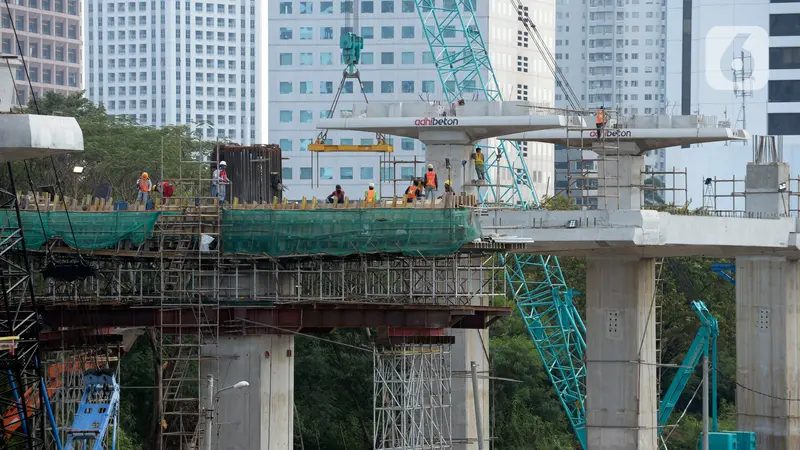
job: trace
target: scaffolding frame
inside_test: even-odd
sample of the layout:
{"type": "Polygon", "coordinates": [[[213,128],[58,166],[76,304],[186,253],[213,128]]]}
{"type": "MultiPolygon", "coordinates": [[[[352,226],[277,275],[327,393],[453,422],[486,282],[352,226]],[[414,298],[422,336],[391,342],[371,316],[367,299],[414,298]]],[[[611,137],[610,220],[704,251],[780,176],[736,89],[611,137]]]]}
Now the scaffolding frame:
{"type": "Polygon", "coordinates": [[[397,344],[382,348],[376,347],[373,353],[374,374],[373,385],[373,440],[375,450],[438,449],[449,449],[452,445],[452,371],[451,350],[449,344],[397,344]]]}

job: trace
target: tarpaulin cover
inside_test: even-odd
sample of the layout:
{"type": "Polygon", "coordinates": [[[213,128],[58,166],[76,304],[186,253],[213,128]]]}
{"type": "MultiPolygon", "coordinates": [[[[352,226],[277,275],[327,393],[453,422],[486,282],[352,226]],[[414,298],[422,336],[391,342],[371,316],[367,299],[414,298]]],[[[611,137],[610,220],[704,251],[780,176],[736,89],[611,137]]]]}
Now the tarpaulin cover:
{"type": "Polygon", "coordinates": [[[465,244],[481,236],[480,229],[469,210],[453,209],[421,209],[400,208],[396,209],[320,209],[307,211],[299,210],[224,210],[222,218],[222,240],[224,253],[258,254],[276,257],[295,255],[320,255],[342,256],[359,253],[400,253],[410,255],[435,256],[453,253],[465,244]]]}
{"type": "MultiPolygon", "coordinates": [[[[152,236],[154,227],[161,213],[152,211],[140,212],[119,211],[115,212],[69,212],[69,222],[65,211],[41,212],[41,221],[38,211],[21,211],[22,227],[26,245],[29,249],[37,249],[50,239],[61,239],[70,246],[88,250],[114,247],[119,241],[128,240],[139,246],[152,236]],[[74,236],[70,229],[70,220],[74,236]]],[[[18,228],[15,211],[3,210],[0,213],[0,224],[3,236],[7,236],[9,227],[18,228]]]]}

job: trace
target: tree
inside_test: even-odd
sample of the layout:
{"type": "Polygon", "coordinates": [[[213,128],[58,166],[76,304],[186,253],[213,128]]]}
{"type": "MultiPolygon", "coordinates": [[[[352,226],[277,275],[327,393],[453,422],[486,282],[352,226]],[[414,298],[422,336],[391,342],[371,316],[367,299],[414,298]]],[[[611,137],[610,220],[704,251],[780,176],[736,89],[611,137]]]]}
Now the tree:
{"type": "MultiPolygon", "coordinates": [[[[139,125],[128,117],[108,115],[103,107],[93,104],[82,93],[64,94],[48,93],[38,98],[38,111],[32,102],[20,112],[75,117],[83,132],[84,152],[54,157],[51,163],[50,158],[15,164],[15,173],[19,174],[17,183],[18,189],[40,191],[43,186],[54,186],[56,181],[53,166],[66,196],[90,194],[96,185],[107,183],[114,187],[112,195],[115,199],[135,200],[137,179],[143,171],[149,172],[153,180],[178,178],[181,174],[181,161],[207,156],[213,147],[213,143],[200,141],[191,126],[166,126],[159,129],[139,125]],[[83,173],[77,175],[71,170],[75,165],[84,167],[83,173]]],[[[195,173],[202,168],[195,163],[191,169],[185,167],[183,172],[191,172],[193,178],[201,178],[195,173]]]]}

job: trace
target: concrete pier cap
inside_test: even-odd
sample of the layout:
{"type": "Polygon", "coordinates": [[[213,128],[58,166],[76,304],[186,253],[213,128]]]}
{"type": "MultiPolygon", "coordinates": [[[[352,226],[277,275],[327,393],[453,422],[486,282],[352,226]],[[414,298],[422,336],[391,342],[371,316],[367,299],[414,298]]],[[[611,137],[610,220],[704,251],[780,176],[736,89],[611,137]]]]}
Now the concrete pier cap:
{"type": "MultiPolygon", "coordinates": [[[[569,126],[586,128],[582,118],[553,114],[553,110],[531,108],[527,101],[466,101],[463,105],[433,102],[362,103],[341,111],[341,118],[319,119],[317,128],[324,129],[358,131],[418,139],[426,144],[426,163],[433,165],[438,174],[448,173],[455,189],[459,190],[464,184],[464,178],[473,171],[465,167],[470,163],[475,144],[483,140],[511,133],[521,133],[569,126]],[[446,160],[451,163],[448,171],[446,160]]],[[[445,179],[440,175],[440,192],[445,179]]]]}
{"type": "Polygon", "coordinates": [[[0,114],[0,162],[5,162],[40,158],[70,153],[82,152],[84,148],[84,141],[82,131],[75,118],[69,117],[22,114],[0,114]]]}

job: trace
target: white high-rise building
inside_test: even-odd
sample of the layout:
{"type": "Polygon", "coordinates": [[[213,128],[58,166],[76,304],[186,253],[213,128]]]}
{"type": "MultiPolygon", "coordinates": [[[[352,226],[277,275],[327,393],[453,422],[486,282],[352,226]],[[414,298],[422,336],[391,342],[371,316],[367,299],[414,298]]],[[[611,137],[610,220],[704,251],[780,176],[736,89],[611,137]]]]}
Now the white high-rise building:
{"type": "MultiPolygon", "coordinates": [[[[269,1],[269,89],[269,130],[271,142],[280,144],[285,156],[283,176],[288,198],[325,197],[340,183],[350,198],[361,198],[369,183],[379,184],[379,180],[406,179],[421,175],[425,164],[381,165],[379,154],[328,153],[313,157],[306,147],[317,137],[316,121],[327,114],[342,77],[343,68],[339,39],[347,26],[355,27],[353,18],[345,22],[354,5],[353,1],[269,1]]],[[[370,102],[444,100],[441,83],[413,0],[359,0],[357,33],[364,37],[364,47],[359,68],[364,85],[364,91],[370,102]]],[[[479,24],[505,100],[527,100],[533,103],[553,105],[554,81],[519,22],[520,15],[530,14],[552,50],[554,44],[555,6],[551,0],[535,1],[525,0],[523,11],[518,12],[510,1],[476,1],[479,24]]],[[[524,149],[531,177],[539,195],[553,192],[553,145],[528,143],[524,149]]],[[[389,159],[424,161],[425,150],[421,142],[411,139],[393,138],[394,152],[389,159]]],[[[376,137],[361,133],[331,131],[328,135],[330,142],[337,144],[373,143],[376,137]]],[[[355,103],[364,103],[363,93],[357,84],[349,79],[337,109],[351,109],[355,103]]],[[[390,181],[381,184],[382,196],[392,195],[395,185],[390,181]]],[[[397,181],[397,193],[402,196],[408,181],[397,181]]],[[[452,170],[462,170],[458,162],[452,170]]]]}
{"type": "Polygon", "coordinates": [[[124,1],[84,0],[85,84],[88,96],[94,103],[102,103],[110,114],[131,116],[141,124],[155,127],[178,124],[189,124],[201,130],[205,139],[225,139],[243,144],[255,143],[257,136],[258,111],[257,96],[259,58],[256,45],[259,29],[267,22],[259,17],[267,11],[255,0],[181,1],[124,1]]]}
{"type": "MultiPolygon", "coordinates": [[[[758,0],[730,3],[707,0],[670,2],[668,9],[667,92],[669,99],[680,102],[679,109],[686,113],[697,113],[729,121],[733,127],[744,128],[754,135],[784,135],[783,156],[795,175],[800,168],[800,51],[800,3],[775,0],[758,0]],[[738,83],[738,90],[746,94],[744,99],[734,93],[734,68],[753,76],[747,81],[738,83]],[[743,50],[746,58],[741,60],[743,50]]],[[[743,180],[747,163],[752,160],[752,147],[748,144],[706,144],[685,149],[671,148],[667,150],[670,164],[688,167],[688,197],[693,208],[703,207],[703,178],[711,177],[743,180]]],[[[718,188],[729,192],[734,189],[729,184],[718,188]]],[[[737,200],[736,210],[743,209],[744,201],[737,200]]],[[[745,186],[738,184],[735,191],[742,192],[745,186]]],[[[790,189],[797,190],[797,184],[792,183],[790,189]]]]}
{"type": "MultiPolygon", "coordinates": [[[[618,118],[621,123],[628,117],[637,115],[672,114],[665,93],[665,46],[666,34],[665,0],[557,0],[556,50],[555,59],[576,96],[573,100],[577,108],[595,110],[602,106],[618,112],[609,114],[610,119],[618,118]]],[[[567,188],[567,151],[557,150],[556,155],[557,174],[556,193],[567,188]]],[[[646,160],[646,170],[650,172],[662,172],[666,169],[664,150],[650,152],[646,160]]],[[[597,171],[592,165],[598,155],[588,151],[583,153],[584,171],[597,171]]],[[[570,104],[560,88],[555,93],[557,107],[569,108],[570,104]]],[[[571,151],[570,160],[579,159],[578,151],[571,151]]],[[[586,204],[593,204],[597,198],[586,198],[586,204]]],[[[572,167],[569,172],[579,172],[578,167],[572,167]]]]}

